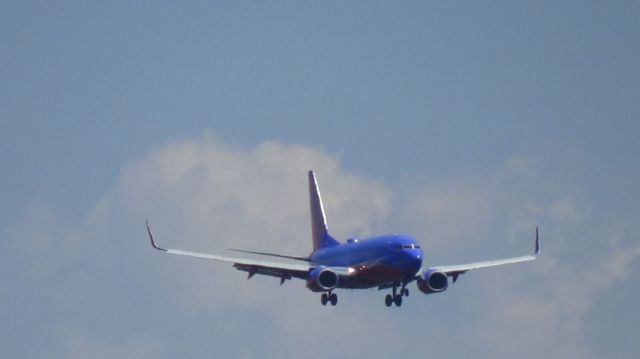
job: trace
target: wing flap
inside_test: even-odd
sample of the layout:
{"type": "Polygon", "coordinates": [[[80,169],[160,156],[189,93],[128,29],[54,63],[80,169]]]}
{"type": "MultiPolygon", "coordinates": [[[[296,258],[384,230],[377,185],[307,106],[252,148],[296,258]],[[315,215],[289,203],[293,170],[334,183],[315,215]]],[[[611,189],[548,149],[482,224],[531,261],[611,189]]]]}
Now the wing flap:
{"type": "Polygon", "coordinates": [[[307,278],[308,272],[286,270],[285,269],[259,266],[234,263],[234,267],[238,270],[248,272],[250,278],[255,274],[267,275],[268,276],[277,277],[283,280],[288,279],[294,278],[305,279],[307,278]]]}

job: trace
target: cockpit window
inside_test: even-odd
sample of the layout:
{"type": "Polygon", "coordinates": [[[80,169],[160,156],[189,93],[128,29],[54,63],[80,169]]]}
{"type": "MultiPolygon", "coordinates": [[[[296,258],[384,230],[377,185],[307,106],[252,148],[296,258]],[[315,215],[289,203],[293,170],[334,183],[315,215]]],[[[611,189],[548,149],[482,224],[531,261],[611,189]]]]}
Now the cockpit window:
{"type": "Polygon", "coordinates": [[[419,245],[413,244],[406,244],[401,246],[402,249],[419,249],[420,247],[419,245]]]}

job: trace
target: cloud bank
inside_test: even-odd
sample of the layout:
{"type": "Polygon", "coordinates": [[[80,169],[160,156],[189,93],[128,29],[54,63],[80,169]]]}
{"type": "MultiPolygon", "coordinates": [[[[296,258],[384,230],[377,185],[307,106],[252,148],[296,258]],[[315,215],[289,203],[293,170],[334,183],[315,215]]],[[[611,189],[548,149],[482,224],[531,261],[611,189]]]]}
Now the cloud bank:
{"type": "MultiPolygon", "coordinates": [[[[0,291],[4,305],[2,334],[11,343],[0,350],[5,357],[102,357],[161,358],[211,355],[237,357],[325,357],[339,352],[341,357],[390,357],[409,351],[431,355],[461,357],[469,355],[502,358],[518,356],[598,357],[593,345],[594,306],[610,291],[625,285],[637,271],[640,245],[632,240],[638,228],[624,224],[585,232],[584,225],[595,220],[594,199],[578,186],[556,185],[563,182],[544,175],[544,166],[533,157],[513,157],[490,173],[450,173],[428,180],[411,178],[392,187],[341,167],[339,158],[316,147],[267,141],[251,149],[229,144],[209,132],[200,138],[179,140],[158,147],[127,166],[111,190],[98,200],[94,210],[75,222],[61,217],[49,204],[37,204],[26,210],[22,220],[3,230],[1,265],[5,285],[0,291]],[[382,291],[341,291],[337,308],[320,307],[318,296],[305,290],[303,281],[290,281],[279,287],[277,279],[257,276],[247,282],[244,274],[224,264],[166,256],[150,249],[144,233],[144,219],[149,217],[158,240],[163,246],[218,253],[232,247],[305,255],[310,249],[306,170],[317,171],[331,233],[342,239],[400,230],[419,239],[426,248],[429,264],[446,264],[515,255],[531,250],[532,229],[539,224],[543,229],[543,257],[533,264],[466,274],[446,293],[425,297],[415,289],[401,310],[384,308],[382,291]],[[18,347],[22,337],[34,344],[28,348],[18,347]]],[[[610,333],[594,333],[600,338],[609,339],[610,333]]]]}

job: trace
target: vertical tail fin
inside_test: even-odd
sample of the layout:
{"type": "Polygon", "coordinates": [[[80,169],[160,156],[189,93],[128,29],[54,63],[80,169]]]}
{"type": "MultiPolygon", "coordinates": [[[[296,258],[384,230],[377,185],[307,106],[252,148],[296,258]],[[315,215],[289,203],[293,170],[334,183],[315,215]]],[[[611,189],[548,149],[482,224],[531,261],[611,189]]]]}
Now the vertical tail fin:
{"type": "Polygon", "coordinates": [[[312,233],[313,245],[313,249],[314,251],[324,247],[340,244],[334,238],[329,235],[321,197],[313,170],[308,172],[309,189],[312,233]]]}

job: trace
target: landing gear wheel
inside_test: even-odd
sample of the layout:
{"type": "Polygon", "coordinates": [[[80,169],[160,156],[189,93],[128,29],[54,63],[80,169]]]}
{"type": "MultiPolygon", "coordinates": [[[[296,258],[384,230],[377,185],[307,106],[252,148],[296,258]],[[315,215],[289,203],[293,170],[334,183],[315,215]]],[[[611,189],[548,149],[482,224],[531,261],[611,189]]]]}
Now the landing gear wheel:
{"type": "Polygon", "coordinates": [[[338,300],[337,294],[333,293],[329,296],[329,299],[331,303],[332,306],[335,306],[337,304],[338,300]]]}
{"type": "Polygon", "coordinates": [[[394,301],[395,305],[398,307],[400,307],[402,303],[402,295],[399,294],[395,296],[394,301]]]}
{"type": "Polygon", "coordinates": [[[402,294],[407,297],[409,296],[409,290],[410,289],[406,288],[404,289],[402,294]]]}
{"type": "Polygon", "coordinates": [[[323,293],[321,296],[321,303],[323,306],[327,304],[328,300],[328,298],[327,293],[323,293]]]}
{"type": "Polygon", "coordinates": [[[389,294],[387,294],[385,298],[385,303],[387,307],[390,307],[392,305],[393,301],[393,299],[391,295],[389,294]]]}

